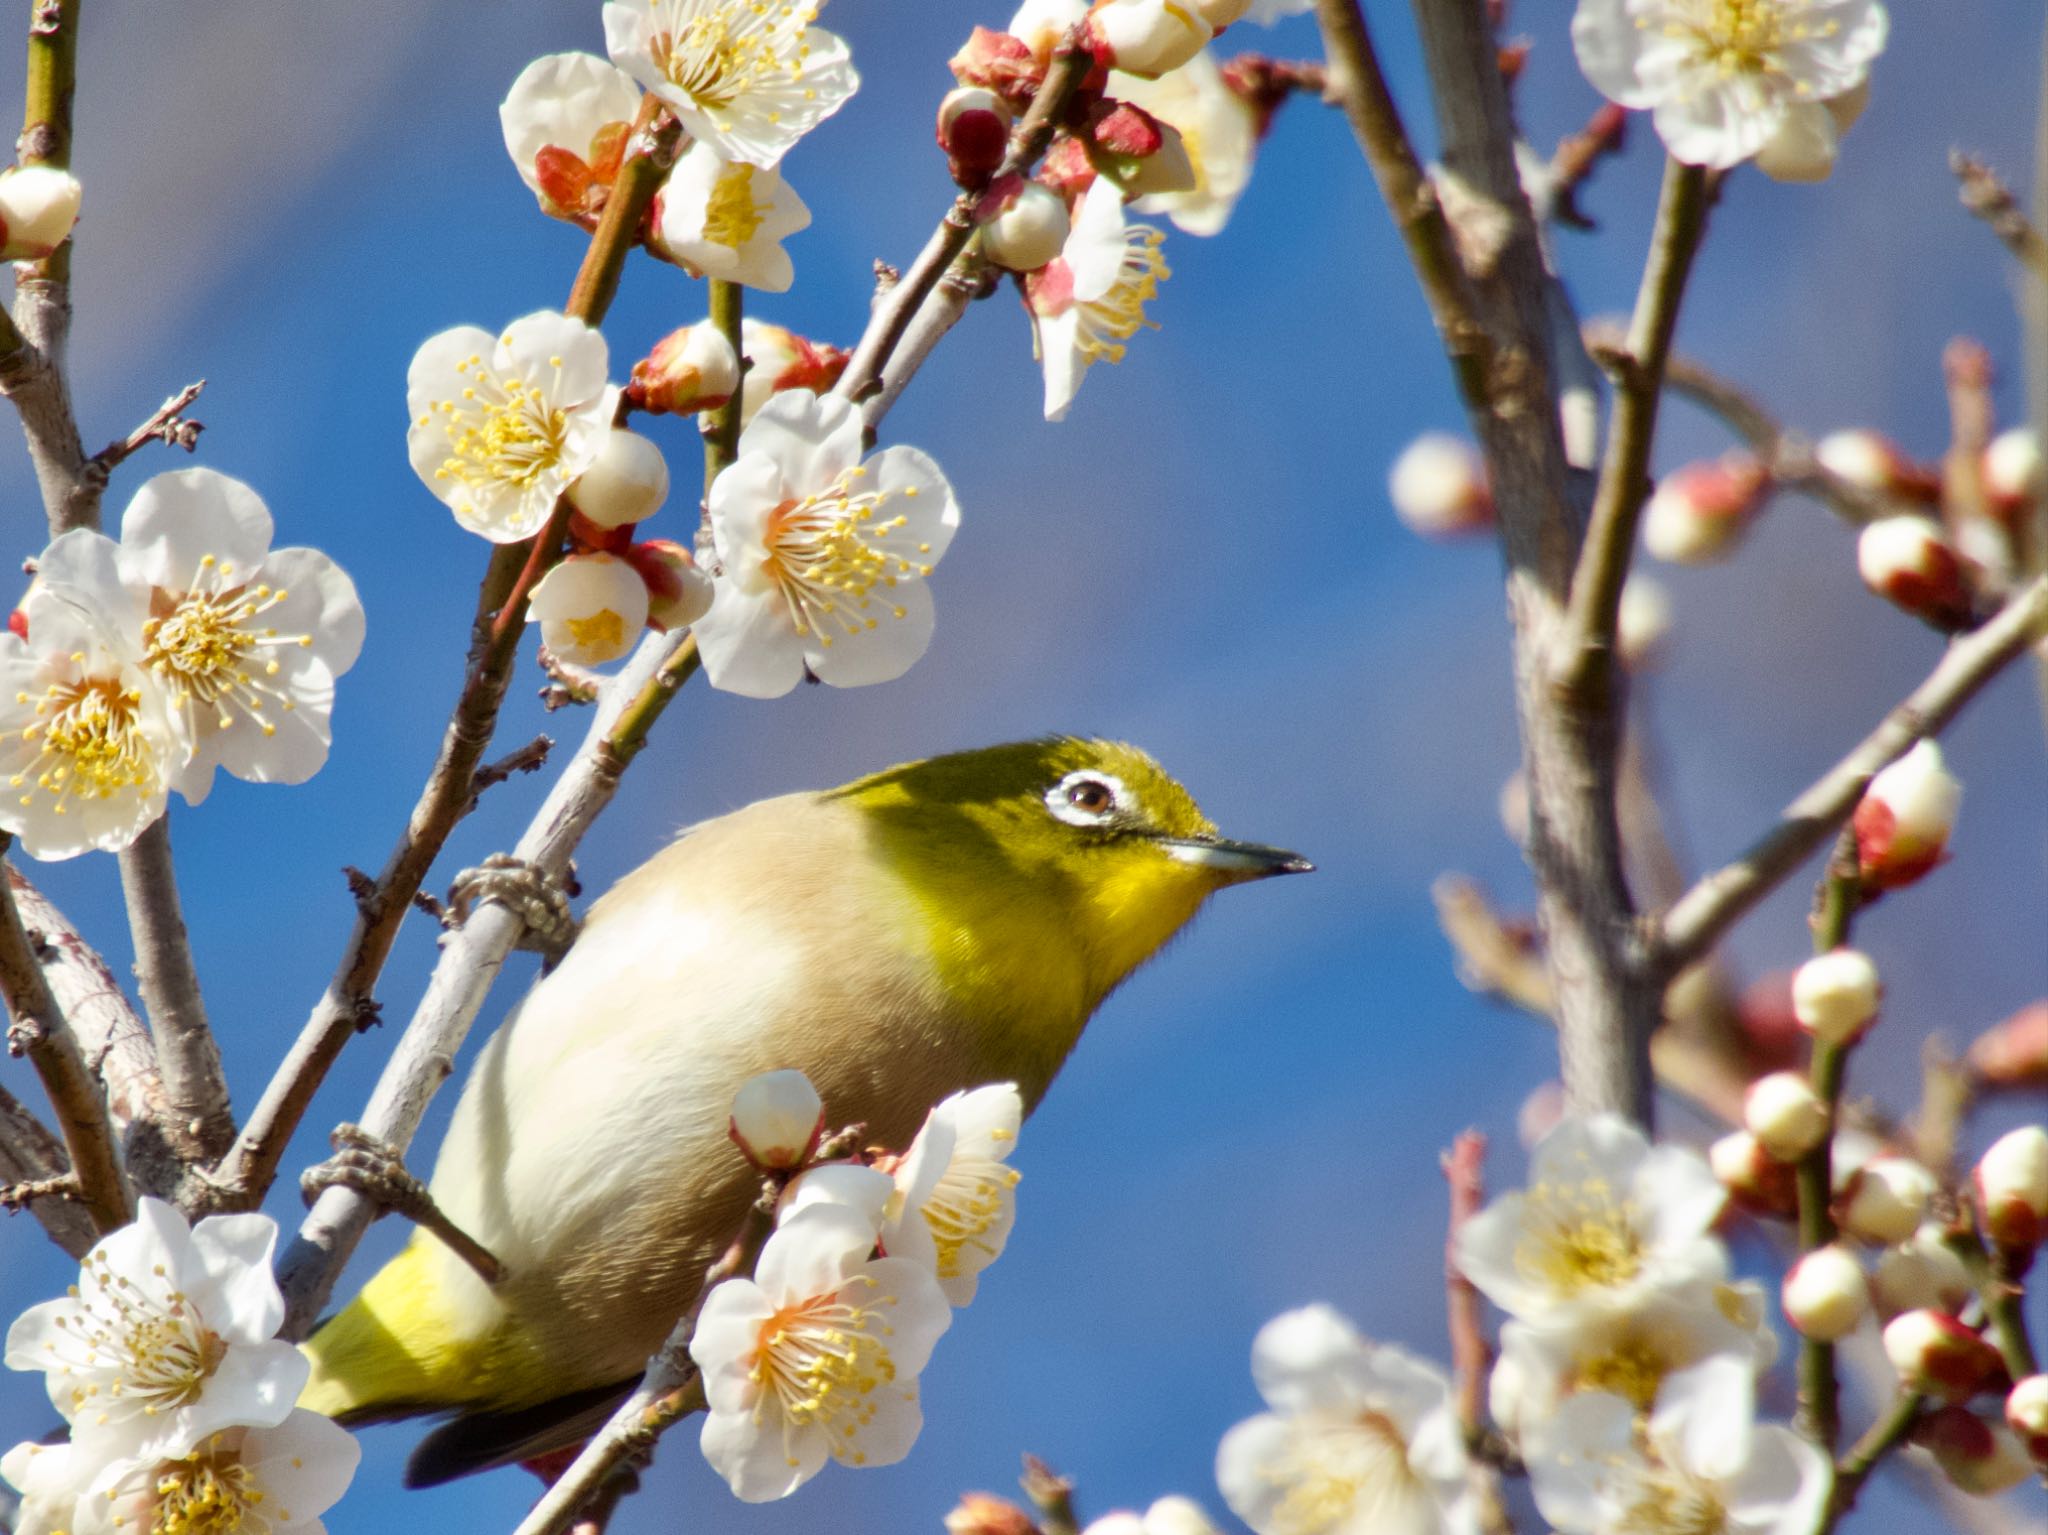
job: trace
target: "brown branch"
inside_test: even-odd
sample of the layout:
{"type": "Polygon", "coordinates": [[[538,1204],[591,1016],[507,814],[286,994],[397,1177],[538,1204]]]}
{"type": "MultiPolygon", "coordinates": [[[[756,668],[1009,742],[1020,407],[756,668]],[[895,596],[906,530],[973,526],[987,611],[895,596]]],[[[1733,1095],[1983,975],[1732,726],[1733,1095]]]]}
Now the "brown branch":
{"type": "Polygon", "coordinates": [[[1510,1535],[1512,1527],[1501,1493],[1499,1472],[1480,1451],[1485,1440],[1485,1386],[1494,1356],[1483,1329],[1483,1303],[1476,1287],[1463,1275],[1456,1262],[1457,1239],[1464,1223],[1482,1211],[1485,1202],[1484,1169],[1487,1137],[1475,1129],[1457,1135],[1450,1150],[1440,1156],[1440,1166],[1449,1188],[1449,1212],[1444,1257],[1447,1317],[1459,1418],[1468,1446],[1475,1452],[1468,1466],[1468,1485],[1475,1501],[1479,1528],[1487,1535],[1510,1535]]]}
{"type": "Polygon", "coordinates": [[[2048,632],[2048,577],[2041,577],[2014,595],[1990,621],[1953,642],[1934,671],[1861,742],[1788,805],[1774,828],[1731,863],[1701,879],[1656,923],[1652,942],[1655,967],[1667,975],[1705,954],[1727,929],[1831,837],[1852,812],[1870,778],[1921,739],[1938,733],[1992,677],[2048,632]]]}
{"type": "Polygon", "coordinates": [[[201,379],[189,384],[167,400],[143,423],[124,438],[113,441],[84,464],[72,496],[88,495],[95,510],[114,470],[153,440],[193,453],[205,424],[183,416],[205,388],[206,380],[201,379]]]}
{"type": "Polygon", "coordinates": [[[1995,432],[1995,412],[1991,396],[1992,366],[1989,351],[1973,339],[1957,336],[1944,350],[1942,365],[1951,422],[1951,442],[1941,464],[1941,509],[1945,521],[1953,534],[1970,520],[1992,517],[1983,476],[1984,455],[1995,432]]]}
{"type": "Polygon", "coordinates": [[[82,1257],[98,1238],[89,1214],[74,1198],[39,1198],[38,1189],[66,1195],[78,1190],[61,1141],[4,1087],[0,1087],[0,1177],[10,1186],[0,1190],[0,1204],[10,1209],[29,1208],[55,1243],[74,1258],[82,1257]]]}
{"type": "Polygon", "coordinates": [[[2035,229],[2009,189],[1989,164],[1957,148],[1949,152],[1949,168],[1959,183],[1959,199],[1965,209],[1984,222],[2037,279],[2048,280],[2048,241],[2035,229]]]}
{"type": "Polygon", "coordinates": [[[495,761],[478,768],[472,778],[471,807],[472,811],[484,792],[518,774],[535,772],[544,766],[555,743],[552,737],[541,734],[523,746],[495,761]]]}
{"type": "Polygon", "coordinates": [[[1545,189],[1548,217],[1574,228],[1591,229],[1596,225],[1577,207],[1577,195],[1605,157],[1620,155],[1626,143],[1627,111],[1616,103],[1609,102],[1596,109],[1583,129],[1562,139],[1550,159],[1545,189]]]}

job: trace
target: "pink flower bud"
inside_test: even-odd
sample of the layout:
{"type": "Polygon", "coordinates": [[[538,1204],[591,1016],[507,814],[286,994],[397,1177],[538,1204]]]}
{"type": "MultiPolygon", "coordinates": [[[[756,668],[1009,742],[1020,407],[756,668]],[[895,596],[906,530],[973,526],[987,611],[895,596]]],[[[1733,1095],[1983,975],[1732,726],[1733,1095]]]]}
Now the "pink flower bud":
{"type": "Polygon", "coordinates": [[[712,578],[698,567],[690,550],[675,542],[667,540],[651,540],[630,545],[622,554],[635,568],[647,588],[649,600],[648,625],[663,632],[673,632],[692,624],[709,610],[715,592],[712,578]]]}
{"type": "Polygon", "coordinates": [[[543,641],[556,656],[579,665],[598,665],[621,657],[631,648],[647,621],[649,601],[646,585],[630,563],[609,553],[572,554],[553,567],[534,588],[528,600],[529,615],[541,624],[543,641]]]}
{"type": "Polygon", "coordinates": [[[1914,463],[1897,443],[1875,430],[1859,428],[1830,432],[1816,444],[1815,455],[1822,467],[1851,485],[1874,496],[1931,506],[1939,501],[1939,478],[1933,472],[1914,463]]]}
{"type": "Polygon", "coordinates": [[[1197,186],[1196,172],[1179,130],[1131,103],[1105,101],[1099,104],[1089,129],[1089,156],[1096,169],[1115,180],[1127,198],[1192,190],[1197,186]]]}
{"type": "Polygon", "coordinates": [[[1767,1153],[1781,1162],[1795,1162],[1819,1145],[1828,1133],[1830,1118],[1827,1108],[1801,1073],[1784,1071],[1769,1074],[1751,1083],[1744,1097],[1743,1124],[1767,1153]]]}
{"type": "Polygon", "coordinates": [[[1940,1186],[1932,1173],[1916,1159],[1897,1155],[1879,1155],[1866,1162],[1852,1177],[1840,1202],[1839,1221],[1852,1235],[1874,1244],[1895,1244],[1909,1239],[1917,1230],[1940,1186]]]}
{"type": "Polygon", "coordinates": [[[1099,59],[1110,67],[1147,78],[1156,78],[1184,65],[1210,41],[1213,29],[1193,10],[1178,0],[1096,0],[1085,22],[1089,39],[1099,59]]]}
{"type": "Polygon", "coordinates": [[[1938,1227],[1925,1227],[1909,1240],[1878,1255],[1870,1286],[1879,1311],[1888,1320],[1903,1312],[1926,1308],[1954,1315],[1960,1312],[1974,1291],[1973,1281],[1961,1259],[1947,1246],[1938,1227]]]}
{"type": "Polygon", "coordinates": [[[600,528],[609,529],[634,525],[653,515],[665,501],[670,483],[664,457],[652,440],[624,428],[611,429],[590,468],[568,487],[567,495],[573,506],[587,521],[600,528]]]}
{"type": "Polygon", "coordinates": [[[1993,1143],[1977,1164],[1973,1177],[1980,1221],[1989,1241],[2014,1253],[2029,1253],[2048,1236],[2048,1130],[2039,1125],[2027,1125],[2006,1134],[1993,1143]]]}
{"type": "Polygon", "coordinates": [[[75,222],[81,197],[80,183],[67,171],[48,166],[11,167],[0,172],[0,261],[36,260],[49,256],[68,238],[75,222]]]}
{"type": "Polygon", "coordinates": [[[1751,1133],[1744,1129],[1719,1138],[1708,1150],[1710,1168],[1738,1205],[1754,1214],[1789,1218],[1796,1210],[1796,1183],[1792,1167],[1770,1156],[1751,1133]]]}
{"type": "Polygon", "coordinates": [[[2005,1400],[2006,1422],[2018,1437],[2027,1453],[2038,1464],[2048,1467],[2048,1374],[2037,1373],[2026,1377],[2015,1384],[2005,1400]]]}
{"type": "Polygon", "coordinates": [[[1854,1253],[1838,1243],[1822,1246],[1801,1256],[1786,1275],[1780,1295],[1787,1318],[1803,1336],[1822,1342],[1833,1342],[1851,1334],[1870,1310],[1869,1288],[1862,1268],[1854,1253]]]}
{"type": "Polygon", "coordinates": [[[1032,49],[1019,38],[976,25],[967,42],[948,64],[959,84],[991,89],[1020,111],[1031,100],[1044,76],[1046,60],[1034,56],[1032,49]]]}
{"type": "Polygon", "coordinates": [[[1995,1496],[2020,1484],[2032,1474],[2032,1465],[2019,1437],[2005,1423],[1992,1423],[1956,1405],[1930,1412],[1913,1428],[1912,1442],[1929,1451],[1949,1482],[1961,1491],[1978,1496],[1995,1496]]]}
{"type": "Polygon", "coordinates": [[[1954,632],[1970,625],[1974,601],[1964,577],[1964,564],[1936,522],[1916,514],[1881,518],[1864,526],[1858,538],[1858,570],[1867,588],[1944,632],[1954,632]]]}
{"type": "Polygon", "coordinates": [[[646,358],[634,364],[626,395],[632,408],[653,413],[691,413],[723,405],[740,385],[739,357],[720,329],[706,320],[679,329],[660,340],[646,358]]]}
{"type": "Polygon", "coordinates": [[[747,423],[774,393],[790,389],[804,389],[820,395],[835,387],[850,359],[850,353],[836,346],[810,340],[785,328],[749,319],[743,321],[743,348],[750,364],[742,388],[742,420],[747,423]]]}
{"type": "Polygon", "coordinates": [[[816,1148],[824,1132],[824,1104],[804,1073],[786,1068],[759,1074],[746,1081],[735,1095],[731,1109],[730,1136],[754,1165],[763,1169],[787,1170],[799,1167],[816,1148]]]}
{"type": "Polygon", "coordinates": [[[1389,473],[1389,496],[1397,516],[1413,531],[1426,537],[1444,538],[1482,530],[1493,525],[1494,509],[1484,461],[1474,446],[1450,434],[1431,432],[1417,437],[1398,457],[1389,473]]]}
{"type": "Polygon", "coordinates": [[[1792,1007],[1800,1028],[1817,1039],[1839,1047],[1860,1038],[1876,1016],[1882,988],[1874,962],[1857,949],[1839,948],[1802,963],[1792,980],[1792,1007]]]}
{"type": "Polygon", "coordinates": [[[1059,256],[1069,234],[1069,217],[1065,201],[1050,188],[1014,175],[1000,179],[976,205],[974,214],[981,223],[981,244],[984,255],[996,264],[1012,271],[1029,272],[1044,266],[1059,256]]]}
{"type": "Polygon", "coordinates": [[[2004,1088],[2048,1086],[2048,1001],[2032,1003],[1979,1035],[1967,1053],[1967,1064],[1977,1080],[1985,1085],[2004,1088]]]}
{"type": "Polygon", "coordinates": [[[997,169],[1006,154],[1013,111],[1001,94],[984,86],[961,86],[948,93],[941,101],[936,124],[936,140],[947,157],[954,180],[963,185],[981,185],[997,169]]]}
{"type": "Polygon", "coordinates": [[[1932,740],[1922,740],[1910,751],[1874,776],[1856,810],[1852,821],[1863,880],[1867,886],[1882,890],[1911,884],[1944,860],[1961,798],[1961,784],[1947,772],[1940,749],[1932,740]]]}
{"type": "Polygon", "coordinates": [[[957,1507],[945,1516],[943,1523],[949,1535],[1038,1535],[1037,1528],[1024,1510],[1012,1502],[984,1493],[964,1493],[957,1507]]]}
{"type": "Polygon", "coordinates": [[[1924,1308],[1902,1313],[1886,1325],[1883,1334],[1884,1351],[1906,1388],[1959,1405],[1989,1386],[2003,1386],[2004,1369],[2002,1358],[1994,1347],[1955,1318],[1936,1310],[1924,1308]]]}
{"type": "Polygon", "coordinates": [[[1760,463],[1744,453],[1730,453],[1716,460],[1687,464],[1665,476],[1658,484],[1645,509],[1641,530],[1644,549],[1657,559],[1680,564],[1701,564],[1722,558],[1732,551],[1763,506],[1770,487],[1769,475],[1760,463]]]}
{"type": "Polygon", "coordinates": [[[2039,443],[2030,427],[2016,427],[1999,434],[1986,448],[1982,463],[1982,483],[1994,513],[2009,524],[2015,522],[2022,512],[2040,500],[2048,477],[2039,443]]]}

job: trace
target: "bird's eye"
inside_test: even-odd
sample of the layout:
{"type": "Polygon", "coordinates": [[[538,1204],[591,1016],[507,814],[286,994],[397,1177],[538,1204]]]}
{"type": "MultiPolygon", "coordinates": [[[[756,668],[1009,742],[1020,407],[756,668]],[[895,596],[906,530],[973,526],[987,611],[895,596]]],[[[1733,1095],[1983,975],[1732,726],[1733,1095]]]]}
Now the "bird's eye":
{"type": "Polygon", "coordinates": [[[1137,807],[1120,782],[1110,775],[1093,771],[1079,771],[1069,774],[1046,792],[1044,799],[1047,807],[1055,817],[1077,827],[1098,828],[1127,819],[1137,807]]]}
{"type": "Polygon", "coordinates": [[[1066,790],[1066,801],[1072,807],[1092,815],[1102,815],[1115,806],[1115,793],[1108,785],[1097,779],[1084,778],[1070,784],[1066,790]]]}

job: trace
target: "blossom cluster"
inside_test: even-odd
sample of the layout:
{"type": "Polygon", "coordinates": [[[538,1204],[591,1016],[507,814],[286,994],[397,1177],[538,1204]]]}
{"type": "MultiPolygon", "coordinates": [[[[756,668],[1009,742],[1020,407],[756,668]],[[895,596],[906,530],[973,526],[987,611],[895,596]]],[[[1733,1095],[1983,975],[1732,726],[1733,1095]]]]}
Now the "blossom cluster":
{"type": "Polygon", "coordinates": [[[742,1500],[757,1502],[788,1496],[832,1459],[849,1466],[891,1465],[906,1456],[923,1423],[916,1380],[956,1308],[974,1299],[980,1273],[1002,1252],[1014,1220],[1015,1170],[1006,1165],[1022,1120],[1023,1102],[1014,1084],[994,1084],[954,1094],[935,1107],[904,1154],[814,1162],[825,1124],[823,1103],[802,1073],[782,1070],[751,1080],[735,1098],[732,1137],[756,1166],[785,1180],[774,1225],[750,1276],[729,1278],[710,1291],[697,1320],[690,1350],[703,1375],[709,1409],[700,1440],[706,1458],[742,1500]]]}
{"type": "Polygon", "coordinates": [[[145,1196],[132,1223],[106,1236],[88,1252],[71,1295],[31,1307],[8,1330],[6,1366],[44,1373],[50,1400],[69,1427],[68,1441],[20,1443],[0,1459],[0,1474],[22,1494],[15,1535],[112,1535],[117,1530],[262,1530],[320,1535],[322,1514],[340,1498],[361,1455],[355,1439],[325,1417],[294,1406],[311,1366],[293,1345],[275,1338],[286,1311],[271,1268],[278,1227],[259,1214],[211,1216],[191,1228],[173,1207],[145,1196]]]}
{"type": "Polygon", "coordinates": [[[217,767],[252,782],[302,783],[323,765],[329,748],[335,680],[353,665],[364,639],[364,614],[349,577],[326,555],[306,548],[271,549],[272,516],[254,489],[217,471],[196,468],[155,476],[138,490],[125,512],[119,541],[84,527],[63,533],[34,560],[35,579],[0,639],[0,823],[36,858],[62,859],[90,849],[123,849],[162,814],[172,788],[194,805],[206,798],[217,767]]]}

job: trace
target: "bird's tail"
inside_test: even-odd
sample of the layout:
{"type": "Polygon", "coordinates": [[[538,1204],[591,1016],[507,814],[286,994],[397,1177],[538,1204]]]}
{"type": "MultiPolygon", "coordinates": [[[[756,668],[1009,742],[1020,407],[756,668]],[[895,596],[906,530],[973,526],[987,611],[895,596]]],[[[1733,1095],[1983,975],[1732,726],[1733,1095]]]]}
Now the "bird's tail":
{"type": "Polygon", "coordinates": [[[313,1369],[298,1404],[346,1424],[359,1424],[464,1406],[475,1390],[474,1346],[464,1347],[465,1330],[450,1316],[437,1253],[417,1237],[377,1274],[353,1301],[321,1325],[301,1347],[313,1369]]]}

